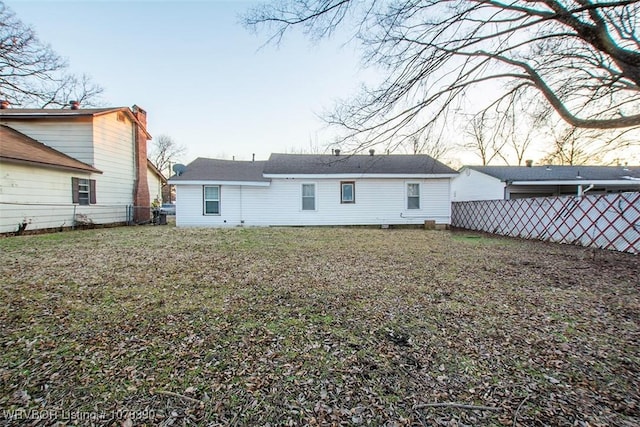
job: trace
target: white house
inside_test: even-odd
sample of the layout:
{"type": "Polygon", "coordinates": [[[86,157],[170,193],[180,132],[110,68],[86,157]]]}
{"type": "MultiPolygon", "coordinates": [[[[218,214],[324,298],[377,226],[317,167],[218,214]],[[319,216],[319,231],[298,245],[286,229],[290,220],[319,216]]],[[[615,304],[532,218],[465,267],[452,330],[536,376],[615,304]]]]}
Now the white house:
{"type": "Polygon", "coordinates": [[[80,223],[104,224],[125,222],[131,220],[143,222],[149,219],[150,194],[148,181],[147,142],[150,137],[146,129],[146,112],[135,105],[131,110],[127,107],[92,109],[82,109],[76,104],[70,109],[15,109],[2,102],[0,113],[0,233],[17,231],[18,224],[26,224],[27,230],[71,227],[80,223]],[[142,206],[146,208],[136,209],[130,206],[142,206]]]}
{"type": "Polygon", "coordinates": [[[558,196],[564,195],[601,194],[634,191],[640,191],[640,166],[568,166],[548,165],[546,166],[464,166],[459,170],[459,174],[452,182],[452,201],[501,200],[524,198],[558,196]]]}
{"type": "Polygon", "coordinates": [[[431,220],[438,224],[450,224],[450,182],[457,172],[426,155],[372,155],[312,155],[272,154],[268,161],[234,161],[200,158],[195,160],[178,176],[174,176],[168,181],[176,187],[176,226],[222,227],[227,226],[282,226],[423,224],[425,220],[431,220]]]}
{"type": "Polygon", "coordinates": [[[162,203],[162,194],[163,188],[167,183],[167,179],[156,167],[150,160],[147,160],[147,180],[149,192],[151,207],[156,202],[162,203]]]}

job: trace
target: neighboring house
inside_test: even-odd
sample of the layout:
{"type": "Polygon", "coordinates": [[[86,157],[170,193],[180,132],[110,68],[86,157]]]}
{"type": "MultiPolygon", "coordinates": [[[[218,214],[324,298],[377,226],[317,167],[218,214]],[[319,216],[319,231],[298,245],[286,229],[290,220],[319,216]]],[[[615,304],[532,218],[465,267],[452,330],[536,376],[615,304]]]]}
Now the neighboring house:
{"type": "Polygon", "coordinates": [[[423,224],[426,219],[439,224],[450,224],[450,182],[457,172],[426,155],[310,155],[272,154],[268,161],[234,161],[200,158],[195,160],[178,176],[173,176],[168,182],[176,187],[176,225],[183,226],[221,227],[228,226],[381,225],[406,224],[423,224]]]}
{"type": "Polygon", "coordinates": [[[71,109],[20,109],[8,108],[5,102],[0,109],[0,125],[2,129],[0,136],[0,233],[17,231],[18,224],[27,224],[27,229],[72,227],[80,223],[106,224],[131,221],[144,222],[149,220],[150,197],[148,180],[147,141],[151,137],[146,130],[146,112],[135,105],[131,110],[127,107],[92,109],[81,109],[76,105],[71,109]],[[131,206],[144,206],[144,209],[132,209],[131,206]]]}
{"type": "Polygon", "coordinates": [[[614,193],[632,191],[640,191],[640,166],[564,166],[550,165],[548,166],[464,166],[459,171],[459,175],[452,181],[452,201],[465,201],[526,198],[571,195],[614,193]]]}
{"type": "Polygon", "coordinates": [[[163,199],[162,195],[163,193],[163,188],[167,183],[167,179],[156,167],[149,159],[147,162],[147,180],[149,189],[150,201],[150,205],[153,206],[154,202],[162,203],[163,199]]]}

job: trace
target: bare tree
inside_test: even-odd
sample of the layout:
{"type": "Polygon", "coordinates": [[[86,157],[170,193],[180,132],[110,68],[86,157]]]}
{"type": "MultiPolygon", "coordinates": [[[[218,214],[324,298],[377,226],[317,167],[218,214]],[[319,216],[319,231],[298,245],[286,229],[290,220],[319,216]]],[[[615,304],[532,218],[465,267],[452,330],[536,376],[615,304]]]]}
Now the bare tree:
{"type": "Polygon", "coordinates": [[[462,148],[476,155],[480,158],[482,165],[488,165],[494,160],[500,158],[504,158],[502,153],[506,144],[506,140],[498,138],[498,134],[495,129],[495,119],[491,117],[486,113],[482,113],[472,119],[465,130],[466,137],[466,141],[462,146],[462,148]]]}
{"type": "Polygon", "coordinates": [[[167,177],[171,176],[173,173],[171,169],[172,165],[180,161],[181,156],[185,154],[187,150],[186,146],[176,143],[169,135],[161,135],[152,140],[152,145],[149,150],[149,157],[156,167],[159,170],[167,177]]]}
{"type": "Polygon", "coordinates": [[[52,50],[50,46],[41,42],[37,37],[34,30],[25,24],[0,0],[0,99],[6,100],[15,105],[45,107],[61,107],[68,106],[70,100],[76,100],[87,106],[95,105],[99,100],[99,96],[102,92],[102,88],[92,82],[86,75],[76,76],[68,72],[68,64],[52,50]]]}
{"type": "Polygon", "coordinates": [[[584,128],[613,129],[640,126],[640,3],[636,0],[617,0],[597,2],[590,0],[436,0],[388,1],[370,0],[274,0],[247,13],[244,23],[251,28],[270,27],[273,41],[279,42],[290,29],[298,27],[315,40],[331,36],[340,28],[350,29],[349,35],[362,44],[364,65],[376,65],[387,76],[378,87],[364,89],[358,97],[336,109],[326,120],[345,128],[345,141],[354,141],[360,149],[373,144],[395,144],[396,139],[410,139],[441,118],[449,119],[459,110],[471,115],[494,109],[514,97],[535,94],[570,125],[584,128]]]}
{"type": "Polygon", "coordinates": [[[633,129],[611,132],[605,132],[601,130],[585,129],[565,125],[550,128],[550,135],[552,139],[551,149],[542,161],[546,163],[566,165],[576,165],[600,163],[613,163],[618,162],[626,149],[633,147],[640,147],[640,133],[633,129]]]}

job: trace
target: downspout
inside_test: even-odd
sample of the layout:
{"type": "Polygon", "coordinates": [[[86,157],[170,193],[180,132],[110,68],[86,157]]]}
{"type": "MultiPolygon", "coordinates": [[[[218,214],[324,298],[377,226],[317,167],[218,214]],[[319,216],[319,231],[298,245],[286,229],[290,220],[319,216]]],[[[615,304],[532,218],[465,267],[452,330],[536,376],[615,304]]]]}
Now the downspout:
{"type": "Polygon", "coordinates": [[[242,190],[243,186],[241,184],[239,188],[240,204],[240,226],[242,226],[244,225],[243,212],[243,197],[242,190]]]}
{"type": "Polygon", "coordinates": [[[590,184],[587,188],[583,190],[582,187],[582,185],[579,186],[579,191],[578,196],[584,196],[584,194],[593,188],[594,188],[594,184],[590,184]]]}

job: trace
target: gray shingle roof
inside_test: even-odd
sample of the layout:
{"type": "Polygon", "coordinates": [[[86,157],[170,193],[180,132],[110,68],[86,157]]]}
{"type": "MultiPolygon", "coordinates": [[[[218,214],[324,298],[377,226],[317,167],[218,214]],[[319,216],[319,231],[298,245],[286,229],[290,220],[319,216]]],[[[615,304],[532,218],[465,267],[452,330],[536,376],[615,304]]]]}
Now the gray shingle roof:
{"type": "Polygon", "coordinates": [[[421,174],[457,174],[457,172],[427,155],[340,155],[342,156],[326,155],[272,154],[269,159],[264,169],[264,173],[268,175],[319,174],[402,174],[406,175],[421,174]]]}
{"type": "Polygon", "coordinates": [[[187,165],[186,170],[179,176],[175,176],[171,177],[171,181],[179,182],[180,181],[234,181],[257,182],[269,182],[270,180],[263,177],[263,171],[266,161],[236,161],[202,158],[198,158],[187,165]]]}
{"type": "Polygon", "coordinates": [[[550,166],[535,166],[531,167],[521,166],[465,166],[465,168],[469,168],[497,178],[504,182],[509,181],[579,181],[592,180],[597,181],[620,180],[629,179],[624,177],[640,178],[640,166],[560,166],[552,165],[550,166]]]}

